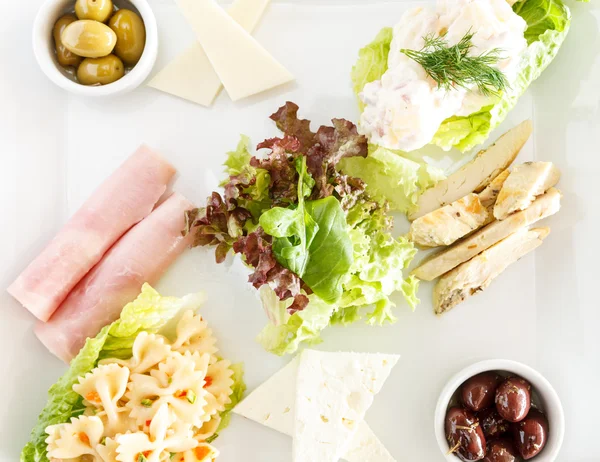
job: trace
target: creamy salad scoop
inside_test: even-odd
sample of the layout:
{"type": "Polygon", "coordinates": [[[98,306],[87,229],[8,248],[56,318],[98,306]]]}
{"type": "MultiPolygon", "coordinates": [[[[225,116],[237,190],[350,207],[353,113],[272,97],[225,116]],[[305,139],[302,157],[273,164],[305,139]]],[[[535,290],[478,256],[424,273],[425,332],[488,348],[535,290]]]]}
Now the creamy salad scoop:
{"type": "Polygon", "coordinates": [[[360,122],[361,131],[370,137],[371,142],[388,148],[409,151],[419,149],[430,142],[438,130],[443,121],[453,116],[468,116],[497,99],[497,95],[484,95],[473,83],[462,87],[456,85],[449,89],[441,88],[428,74],[422,65],[407,56],[401,50],[421,50],[426,46],[425,37],[444,37],[449,46],[457,45],[468,33],[473,33],[470,55],[477,56],[499,49],[502,57],[494,64],[506,77],[510,84],[516,77],[516,65],[528,44],[524,36],[527,25],[524,19],[517,15],[505,0],[440,0],[435,8],[419,7],[406,12],[394,29],[388,61],[388,69],[381,78],[365,85],[360,97],[365,106],[360,122]]]}
{"type": "Polygon", "coordinates": [[[360,132],[368,137],[371,145],[392,150],[413,151],[433,143],[445,150],[456,148],[464,152],[484,142],[490,134],[505,118],[528,87],[554,59],[569,30],[571,13],[561,0],[522,0],[515,2],[503,0],[439,0],[434,7],[419,7],[408,10],[395,26],[382,29],[375,40],[359,51],[359,58],[352,71],[352,80],[362,113],[359,126],[360,132]]]}

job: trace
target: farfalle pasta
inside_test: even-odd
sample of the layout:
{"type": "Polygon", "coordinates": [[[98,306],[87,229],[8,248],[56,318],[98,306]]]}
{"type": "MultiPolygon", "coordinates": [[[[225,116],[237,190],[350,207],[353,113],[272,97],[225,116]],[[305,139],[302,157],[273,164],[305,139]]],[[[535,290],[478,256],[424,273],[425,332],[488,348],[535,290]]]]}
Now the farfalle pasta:
{"type": "Polygon", "coordinates": [[[79,416],[81,417],[71,419],[71,422],[53,426],[47,428],[48,438],[46,439],[48,456],[53,459],[63,460],[66,459],[74,459],[87,456],[100,460],[100,457],[97,452],[97,446],[101,444],[103,436],[104,430],[103,424],[99,418],[94,416],[79,416]]]}
{"type": "Polygon", "coordinates": [[[232,392],[232,386],[235,382],[232,380],[233,370],[230,368],[231,362],[227,360],[220,360],[215,363],[208,366],[206,377],[206,383],[205,387],[206,391],[215,397],[219,406],[218,411],[221,412],[230,401],[230,396],[232,392]]]}
{"type": "Polygon", "coordinates": [[[159,462],[164,454],[181,453],[196,448],[199,443],[193,439],[193,433],[190,427],[173,421],[168,405],[164,403],[160,407],[150,424],[148,431],[141,431],[116,436],[117,448],[117,460],[123,462],[139,462],[141,453],[148,462],[159,462]]]}
{"type": "Polygon", "coordinates": [[[216,341],[207,323],[201,315],[195,314],[191,311],[187,311],[182,317],[177,326],[177,337],[173,345],[173,349],[184,352],[186,351],[202,353],[207,353],[214,356],[218,351],[216,345],[216,341]]]}
{"type": "Polygon", "coordinates": [[[98,445],[96,449],[100,458],[101,462],[111,462],[117,460],[117,449],[119,445],[114,439],[108,437],[99,445],[98,445]]]}
{"type": "Polygon", "coordinates": [[[72,418],[70,422],[47,426],[46,431],[47,454],[52,462],[161,462],[165,461],[196,462],[213,462],[219,453],[209,442],[215,438],[222,421],[221,415],[231,401],[234,371],[229,361],[219,358],[215,340],[205,320],[190,309],[182,315],[176,326],[176,336],[172,342],[166,337],[144,331],[138,333],[132,343],[130,358],[103,359],[89,372],[78,378],[72,388],[79,396],[84,409],[82,415],[72,418]]]}
{"type": "Polygon", "coordinates": [[[132,349],[133,354],[131,359],[126,361],[115,359],[102,360],[99,364],[108,364],[112,362],[125,366],[133,373],[146,373],[153,367],[165,360],[171,351],[171,347],[165,337],[158,335],[145,332],[141,332],[135,339],[132,349]]]}
{"type": "Polygon", "coordinates": [[[97,409],[102,409],[105,413],[108,419],[109,424],[116,425],[119,418],[118,413],[119,401],[123,396],[126,390],[130,372],[127,367],[123,367],[117,364],[110,364],[106,365],[100,365],[92,371],[79,379],[79,383],[73,386],[73,390],[83,397],[83,405],[97,409]]]}
{"type": "Polygon", "coordinates": [[[99,411],[89,408],[85,410],[88,415],[94,415],[101,419],[104,426],[104,436],[107,437],[113,435],[135,431],[137,431],[138,427],[136,420],[130,417],[128,408],[123,407],[118,409],[119,414],[117,421],[109,421],[108,417],[104,411],[99,411]]]}
{"type": "Polygon", "coordinates": [[[207,443],[201,443],[195,448],[191,450],[181,453],[175,454],[170,460],[174,462],[211,462],[218,457],[219,453],[214,447],[207,443]]]}
{"type": "Polygon", "coordinates": [[[200,442],[208,440],[215,436],[219,428],[222,419],[220,414],[216,413],[211,416],[211,419],[203,424],[197,431],[193,437],[200,442]]]}
{"type": "Polygon", "coordinates": [[[201,426],[203,422],[204,411],[206,390],[204,390],[206,369],[202,371],[196,370],[196,362],[189,356],[185,356],[177,352],[173,352],[157,368],[150,371],[149,375],[139,374],[133,374],[126,395],[129,400],[126,406],[131,409],[131,417],[135,418],[139,424],[151,420],[159,408],[164,404],[175,416],[177,420],[195,426],[201,426]]]}

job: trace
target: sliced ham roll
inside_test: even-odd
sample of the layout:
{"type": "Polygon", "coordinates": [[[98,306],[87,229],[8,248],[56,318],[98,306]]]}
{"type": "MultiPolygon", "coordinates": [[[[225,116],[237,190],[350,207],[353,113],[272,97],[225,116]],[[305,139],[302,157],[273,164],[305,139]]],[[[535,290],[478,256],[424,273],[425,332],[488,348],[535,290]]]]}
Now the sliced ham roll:
{"type": "Polygon", "coordinates": [[[146,218],[130,230],[111,248],[100,262],[78,284],[47,323],[39,322],[35,328],[36,335],[50,351],[65,362],[69,362],[80,350],[88,337],[94,337],[104,327],[118,318],[123,307],[138,295],[144,282],[154,284],[190,243],[191,233],[186,237],[181,236],[185,221],[184,212],[193,208],[192,204],[180,194],[174,193],[146,218]]]}
{"type": "Polygon", "coordinates": [[[7,291],[40,320],[47,321],[76,285],[100,260],[106,252],[127,230],[150,214],[154,207],[166,190],[168,184],[176,172],[173,166],[147,147],[142,146],[132,155],[110,176],[101,185],[72,217],[36,259],[23,271],[7,291]]]}

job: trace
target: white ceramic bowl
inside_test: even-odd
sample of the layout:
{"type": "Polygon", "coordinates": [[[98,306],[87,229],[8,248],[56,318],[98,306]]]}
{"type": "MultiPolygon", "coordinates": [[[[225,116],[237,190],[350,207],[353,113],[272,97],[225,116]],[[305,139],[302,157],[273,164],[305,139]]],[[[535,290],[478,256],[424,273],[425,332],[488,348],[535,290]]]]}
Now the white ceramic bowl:
{"type": "Polygon", "coordinates": [[[449,462],[459,462],[459,458],[452,454],[448,454],[449,446],[445,436],[444,426],[446,413],[450,400],[461,384],[471,377],[482,372],[491,371],[504,372],[522,377],[531,383],[533,389],[539,398],[541,407],[548,417],[549,425],[549,431],[547,443],[542,452],[531,461],[538,462],[555,462],[563,442],[565,427],[564,413],[559,397],[551,385],[539,372],[524,364],[510,360],[496,359],[478,362],[464,369],[453,376],[445,386],[440,395],[436,406],[434,422],[436,438],[441,451],[449,462]]]}
{"type": "MultiPolygon", "coordinates": [[[[144,22],[146,30],[146,44],[140,61],[123,77],[117,81],[107,85],[97,86],[88,86],[82,85],[71,79],[57,62],[52,34],[54,24],[58,18],[74,5],[75,0],[46,0],[38,12],[33,27],[33,49],[38,63],[43,71],[50,80],[60,87],[76,95],[95,97],[121,94],[132,90],[142,84],[150,73],[155,63],[158,49],[158,36],[156,18],[147,0],[128,0],[139,12],[144,22]]],[[[118,1],[114,1],[118,5],[124,3],[118,1]]]]}

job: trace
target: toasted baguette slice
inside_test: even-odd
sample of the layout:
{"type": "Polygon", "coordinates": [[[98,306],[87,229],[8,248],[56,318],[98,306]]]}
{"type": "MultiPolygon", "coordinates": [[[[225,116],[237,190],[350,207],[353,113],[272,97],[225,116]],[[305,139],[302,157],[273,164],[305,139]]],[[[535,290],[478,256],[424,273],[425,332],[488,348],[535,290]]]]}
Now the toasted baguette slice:
{"type": "Polygon", "coordinates": [[[544,239],[549,233],[549,228],[528,229],[522,228],[499,242],[472,259],[462,264],[441,277],[434,288],[433,299],[435,312],[439,315],[453,308],[468,298],[482,291],[511,264],[517,261],[525,255],[541,245],[544,239]]]}
{"type": "Polygon", "coordinates": [[[451,175],[423,193],[418,199],[416,210],[408,216],[411,221],[459,199],[470,193],[482,191],[501,172],[510,166],[532,133],[532,124],[530,120],[526,120],[503,135],[491,147],[478,153],[473,160],[451,175]]]}
{"type": "Polygon", "coordinates": [[[527,163],[515,166],[503,185],[498,195],[493,211],[495,219],[502,220],[512,213],[517,211],[526,209],[536,198],[558,183],[561,175],[559,170],[552,162],[525,162],[527,163]]]}
{"type": "Polygon", "coordinates": [[[540,220],[557,213],[560,208],[561,194],[557,189],[551,188],[548,192],[536,199],[528,209],[510,215],[506,220],[493,222],[451,247],[433,256],[412,272],[419,279],[430,281],[446,273],[461,264],[469,260],[519,229],[533,224],[540,220]]]}
{"type": "Polygon", "coordinates": [[[416,244],[426,247],[448,246],[480,227],[489,220],[490,214],[487,208],[482,205],[479,196],[474,192],[461,199],[425,215],[412,222],[409,235],[416,244]]]}

